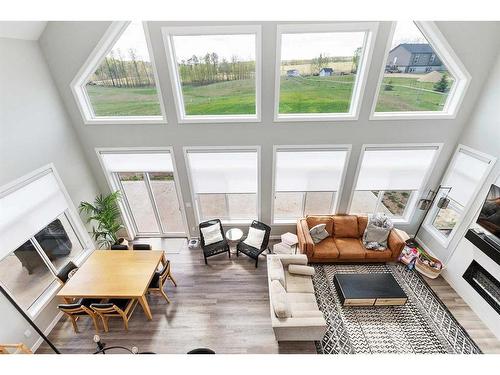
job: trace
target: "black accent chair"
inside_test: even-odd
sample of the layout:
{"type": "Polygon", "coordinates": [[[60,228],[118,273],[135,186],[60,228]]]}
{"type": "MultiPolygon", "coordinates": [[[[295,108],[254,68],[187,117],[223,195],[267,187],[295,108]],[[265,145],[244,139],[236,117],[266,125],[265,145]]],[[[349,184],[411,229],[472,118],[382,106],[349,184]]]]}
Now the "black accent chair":
{"type": "Polygon", "coordinates": [[[113,244],[115,245],[111,245],[111,250],[128,250],[128,246],[127,245],[113,244]]]}
{"type": "Polygon", "coordinates": [[[259,255],[267,249],[270,253],[270,249],[268,247],[269,239],[271,230],[270,226],[258,221],[254,220],[250,227],[266,231],[260,248],[259,249],[246,244],[243,238],[237,245],[237,251],[236,253],[238,257],[240,252],[246,255],[255,260],[255,267],[258,268],[258,259],[259,255]]]}
{"type": "Polygon", "coordinates": [[[152,248],[150,244],[133,244],[133,250],[152,250],[152,248]]]}
{"type": "Polygon", "coordinates": [[[64,283],[69,279],[69,276],[70,272],[79,268],[71,261],[69,261],[58,273],[56,276],[64,283]]]}
{"type": "Polygon", "coordinates": [[[227,252],[230,259],[231,255],[230,252],[230,248],[224,233],[220,219],[211,219],[213,220],[206,221],[199,224],[199,231],[201,243],[201,247],[203,251],[204,256],[205,264],[207,264],[207,258],[222,253],[227,252]],[[223,238],[223,240],[209,245],[205,245],[205,241],[201,229],[215,224],[218,224],[223,238]]]}

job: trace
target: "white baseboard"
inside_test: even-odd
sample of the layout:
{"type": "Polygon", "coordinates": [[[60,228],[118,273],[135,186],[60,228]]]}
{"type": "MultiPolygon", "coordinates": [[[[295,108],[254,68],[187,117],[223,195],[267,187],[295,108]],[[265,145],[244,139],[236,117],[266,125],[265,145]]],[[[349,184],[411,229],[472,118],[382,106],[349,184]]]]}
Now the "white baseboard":
{"type": "MultiPolygon", "coordinates": [[[[63,315],[64,314],[60,311],[59,311],[55,318],[49,325],[44,332],[45,336],[49,335],[52,330],[59,321],[63,315]]],[[[41,336],[33,345],[30,350],[34,353],[40,346],[43,342],[43,338],[41,336]]]]}

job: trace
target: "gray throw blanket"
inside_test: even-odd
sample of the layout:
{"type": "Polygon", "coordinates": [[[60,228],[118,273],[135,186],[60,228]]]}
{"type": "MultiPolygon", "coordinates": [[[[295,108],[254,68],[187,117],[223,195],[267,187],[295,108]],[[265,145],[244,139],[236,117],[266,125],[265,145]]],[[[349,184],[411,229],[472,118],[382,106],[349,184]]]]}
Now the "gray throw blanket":
{"type": "Polygon", "coordinates": [[[377,250],[381,251],[387,249],[387,240],[390,232],[394,226],[391,220],[384,214],[377,213],[369,216],[368,223],[363,236],[363,243],[366,248],[372,250],[377,250]]]}

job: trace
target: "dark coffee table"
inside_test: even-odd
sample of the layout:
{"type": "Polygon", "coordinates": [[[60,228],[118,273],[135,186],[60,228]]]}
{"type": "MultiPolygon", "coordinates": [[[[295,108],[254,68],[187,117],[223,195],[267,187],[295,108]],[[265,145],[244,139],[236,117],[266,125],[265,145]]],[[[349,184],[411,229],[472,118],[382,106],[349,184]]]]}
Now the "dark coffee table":
{"type": "Polygon", "coordinates": [[[341,301],[344,306],[381,306],[404,305],[408,297],[390,273],[371,273],[369,274],[336,274],[333,279],[334,284],[340,297],[341,301]]]}

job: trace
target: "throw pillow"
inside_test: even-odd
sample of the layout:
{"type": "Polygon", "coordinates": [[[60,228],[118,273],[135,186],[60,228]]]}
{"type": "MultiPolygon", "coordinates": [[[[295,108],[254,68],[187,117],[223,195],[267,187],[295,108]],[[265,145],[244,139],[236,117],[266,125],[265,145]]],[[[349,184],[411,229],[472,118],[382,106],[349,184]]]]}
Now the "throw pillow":
{"type": "Polygon", "coordinates": [[[279,281],[275,280],[271,282],[271,286],[272,304],[275,315],[279,318],[288,318],[292,316],[290,304],[287,297],[287,293],[279,281]]]}
{"type": "Polygon", "coordinates": [[[321,241],[329,236],[329,234],[326,230],[326,225],[324,222],[323,224],[319,224],[313,227],[309,230],[309,232],[314,243],[315,244],[319,243],[321,241]]]}
{"type": "Polygon", "coordinates": [[[250,227],[248,233],[247,237],[243,242],[248,245],[255,248],[260,249],[264,240],[265,232],[264,230],[257,229],[253,227],[250,227]]]}
{"type": "Polygon", "coordinates": [[[271,281],[277,280],[281,283],[283,287],[286,287],[286,285],[284,269],[283,265],[281,261],[278,257],[274,256],[271,259],[269,267],[269,276],[271,281]]]}
{"type": "Polygon", "coordinates": [[[308,276],[312,276],[315,274],[315,270],[313,267],[302,265],[291,264],[288,268],[288,272],[291,274],[294,274],[308,276]]]}
{"type": "Polygon", "coordinates": [[[201,232],[202,232],[205,244],[206,245],[208,245],[219,242],[223,240],[223,238],[222,234],[220,230],[220,225],[217,223],[207,227],[201,228],[201,232]]]}
{"type": "Polygon", "coordinates": [[[393,228],[393,224],[391,220],[385,215],[381,214],[369,215],[368,223],[363,236],[363,243],[367,249],[374,250],[385,250],[387,247],[387,240],[390,232],[393,228]]]}

